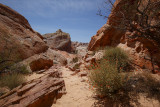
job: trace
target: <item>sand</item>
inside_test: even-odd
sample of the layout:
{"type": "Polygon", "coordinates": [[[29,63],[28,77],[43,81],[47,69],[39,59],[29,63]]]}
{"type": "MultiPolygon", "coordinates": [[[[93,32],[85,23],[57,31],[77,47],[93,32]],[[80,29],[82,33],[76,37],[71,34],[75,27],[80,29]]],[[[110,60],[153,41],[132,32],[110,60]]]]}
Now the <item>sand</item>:
{"type": "Polygon", "coordinates": [[[62,74],[65,82],[67,94],[63,95],[60,99],[57,100],[56,104],[53,104],[52,107],[91,107],[94,103],[95,101],[93,97],[93,93],[89,88],[89,86],[87,82],[80,82],[83,81],[82,77],[77,76],[79,75],[74,75],[72,76],[71,74],[75,73],[73,72],[68,69],[64,67],[63,67],[59,69],[61,70],[59,71],[62,71],[62,74]]]}

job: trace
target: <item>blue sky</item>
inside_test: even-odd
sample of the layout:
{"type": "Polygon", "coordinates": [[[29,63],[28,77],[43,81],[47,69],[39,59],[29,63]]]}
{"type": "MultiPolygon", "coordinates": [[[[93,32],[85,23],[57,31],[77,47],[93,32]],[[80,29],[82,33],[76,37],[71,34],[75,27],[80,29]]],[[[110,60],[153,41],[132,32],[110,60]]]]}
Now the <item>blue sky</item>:
{"type": "Polygon", "coordinates": [[[12,8],[24,16],[29,22],[33,29],[37,31],[42,34],[55,32],[58,29],[62,29],[62,31],[69,33],[72,41],[87,42],[89,42],[92,36],[96,34],[97,30],[99,29],[106,23],[106,19],[97,15],[96,14],[98,10],[99,6],[100,8],[104,2],[104,0],[0,0],[0,3],[4,4],[12,8]]]}

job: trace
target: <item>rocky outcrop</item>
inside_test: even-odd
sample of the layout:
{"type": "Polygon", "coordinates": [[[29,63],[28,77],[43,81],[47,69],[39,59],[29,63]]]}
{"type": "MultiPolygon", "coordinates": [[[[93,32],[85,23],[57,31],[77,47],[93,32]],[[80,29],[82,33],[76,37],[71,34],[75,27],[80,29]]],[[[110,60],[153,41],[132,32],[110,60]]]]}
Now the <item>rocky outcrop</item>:
{"type": "Polygon", "coordinates": [[[50,69],[49,68],[54,65],[62,66],[66,66],[68,62],[69,59],[73,59],[75,56],[74,54],[66,53],[68,52],[58,50],[54,50],[49,48],[46,52],[38,54],[36,54],[18,63],[18,64],[22,65],[26,65],[29,71],[32,72],[37,71],[50,69]]]}
{"type": "Polygon", "coordinates": [[[46,52],[38,54],[36,54],[18,63],[20,65],[26,65],[28,70],[28,71],[33,72],[35,71],[46,70],[53,66],[54,65],[65,66],[67,64],[67,60],[72,58],[73,57],[75,56],[64,51],[50,49],[50,47],[46,52]]]}
{"type": "Polygon", "coordinates": [[[49,69],[51,70],[47,71],[46,75],[23,84],[12,90],[8,93],[0,97],[0,106],[3,107],[51,107],[52,104],[55,103],[56,99],[60,98],[64,93],[65,95],[65,86],[64,81],[61,77],[61,74],[57,71],[53,71],[53,69],[49,69]]]}
{"type": "Polygon", "coordinates": [[[61,29],[57,30],[55,33],[51,33],[45,34],[43,35],[44,39],[44,40],[51,49],[56,49],[64,51],[71,52],[71,39],[69,34],[64,32],[63,33],[61,29]]]}
{"type": "Polygon", "coordinates": [[[76,48],[76,52],[75,56],[74,56],[68,60],[66,68],[67,66],[70,70],[80,72],[78,71],[83,71],[85,70],[81,68],[83,68],[81,65],[83,64],[85,55],[87,54],[87,46],[85,43],[84,45],[80,45],[77,47],[76,48]]]}
{"type": "Polygon", "coordinates": [[[43,40],[42,41],[43,37],[41,35],[33,30],[27,20],[21,15],[15,11],[8,7],[2,4],[0,4],[0,40],[0,52],[4,52],[4,49],[6,49],[6,46],[8,50],[12,50],[13,54],[14,54],[18,55],[21,59],[25,59],[35,54],[42,53],[40,52],[45,52],[47,49],[48,48],[43,40]],[[14,51],[13,49],[14,47],[14,51]]]}
{"type": "Polygon", "coordinates": [[[46,52],[46,56],[47,56],[53,60],[53,63],[61,66],[65,66],[67,64],[68,60],[73,58],[75,55],[68,53],[64,51],[50,49],[46,52]]]}
{"type": "Polygon", "coordinates": [[[144,69],[148,69],[154,72],[154,73],[159,72],[160,72],[160,51],[157,47],[154,42],[144,38],[139,38],[141,37],[134,39],[128,39],[128,35],[133,36],[139,34],[136,32],[130,32],[122,31],[122,30],[111,27],[111,25],[115,25],[115,26],[119,23],[115,23],[117,22],[113,20],[118,20],[118,15],[117,17],[116,11],[118,11],[119,7],[122,6],[123,2],[123,0],[116,0],[115,4],[114,4],[116,8],[113,10],[112,11],[109,17],[110,17],[106,24],[96,32],[98,33],[92,37],[88,47],[88,50],[92,51],[95,50],[100,47],[110,46],[115,47],[119,47],[128,52],[133,61],[133,64],[138,66],[144,69]]]}

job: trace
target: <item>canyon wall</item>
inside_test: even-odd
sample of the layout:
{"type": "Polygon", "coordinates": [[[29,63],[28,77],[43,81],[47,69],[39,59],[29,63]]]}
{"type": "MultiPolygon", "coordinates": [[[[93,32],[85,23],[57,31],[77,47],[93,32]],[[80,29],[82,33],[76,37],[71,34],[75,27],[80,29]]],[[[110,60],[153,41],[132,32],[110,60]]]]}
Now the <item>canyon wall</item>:
{"type": "MultiPolygon", "coordinates": [[[[117,25],[119,21],[116,22],[116,20],[119,20],[119,16],[117,16],[117,11],[119,11],[120,7],[123,6],[123,0],[116,0],[115,4],[114,2],[115,9],[112,9],[111,13],[107,22],[104,26],[97,31],[97,34],[92,37],[88,47],[88,50],[93,51],[97,49],[99,47],[111,46],[114,47],[119,47],[126,51],[132,59],[133,64],[139,66],[139,67],[144,69],[148,69],[155,73],[159,72],[160,62],[160,51],[156,44],[152,41],[145,38],[137,37],[139,38],[132,39],[132,40],[127,37],[137,35],[137,32],[133,31],[133,32],[124,31],[111,26],[113,25],[115,26],[117,25]]],[[[153,1],[155,0],[151,0],[153,1]]]]}

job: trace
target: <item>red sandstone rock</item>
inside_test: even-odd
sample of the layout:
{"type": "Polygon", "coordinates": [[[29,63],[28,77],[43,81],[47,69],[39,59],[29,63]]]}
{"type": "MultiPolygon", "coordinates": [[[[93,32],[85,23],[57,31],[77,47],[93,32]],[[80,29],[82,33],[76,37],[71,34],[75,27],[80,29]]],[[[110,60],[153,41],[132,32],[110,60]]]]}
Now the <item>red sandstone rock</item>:
{"type": "Polygon", "coordinates": [[[49,69],[52,65],[53,67],[53,60],[47,59],[49,60],[46,59],[40,58],[38,59],[33,61],[28,65],[30,65],[30,69],[34,72],[35,71],[39,71],[45,69],[49,69]]]}
{"type": "Polygon", "coordinates": [[[116,12],[120,9],[119,8],[123,3],[123,1],[121,0],[116,0],[115,4],[114,4],[116,8],[115,8],[114,12],[112,9],[112,11],[107,22],[101,29],[97,31],[97,34],[93,36],[89,44],[88,49],[92,51],[97,49],[99,47],[103,47],[108,46],[117,47],[117,46],[127,51],[132,59],[134,64],[141,67],[141,68],[145,68],[153,71],[154,72],[160,71],[160,51],[157,47],[154,42],[143,38],[137,38],[133,40],[129,40],[128,37],[128,35],[133,36],[137,34],[137,32],[124,32],[120,30],[114,28],[109,25],[117,25],[116,21],[113,20],[119,20],[118,19],[116,12]]]}
{"type": "Polygon", "coordinates": [[[61,77],[61,76],[58,71],[53,71],[53,69],[50,70],[52,71],[47,71],[49,72],[45,75],[37,79],[35,79],[26,83],[22,84],[22,85],[12,90],[8,93],[0,97],[0,107],[51,107],[51,106],[55,100],[59,98],[64,94],[65,94],[65,86],[64,81],[61,77]]]}
{"type": "Polygon", "coordinates": [[[35,54],[41,53],[46,51],[48,47],[47,47],[42,39],[44,38],[38,33],[33,30],[27,20],[21,15],[15,11],[8,7],[2,4],[0,4],[0,44],[0,52],[4,51],[4,47],[7,45],[8,48],[14,48],[14,51],[16,51],[16,54],[20,56],[21,59],[25,59],[35,54]]]}

